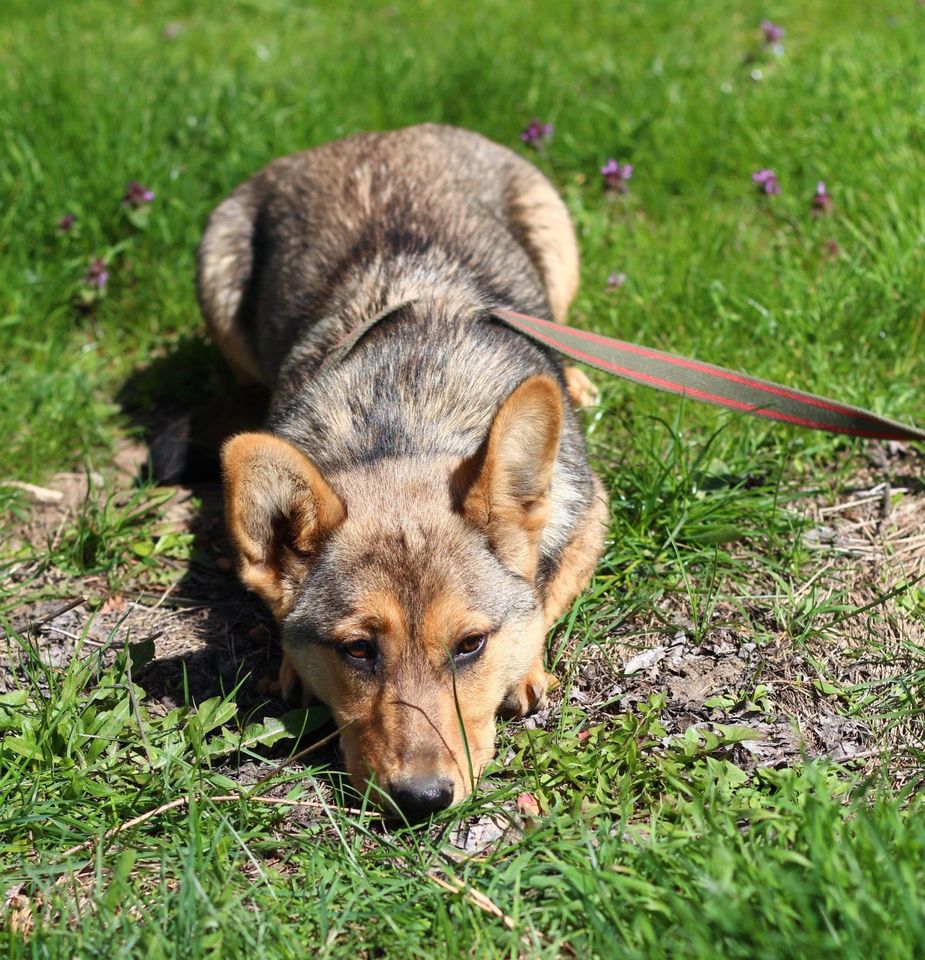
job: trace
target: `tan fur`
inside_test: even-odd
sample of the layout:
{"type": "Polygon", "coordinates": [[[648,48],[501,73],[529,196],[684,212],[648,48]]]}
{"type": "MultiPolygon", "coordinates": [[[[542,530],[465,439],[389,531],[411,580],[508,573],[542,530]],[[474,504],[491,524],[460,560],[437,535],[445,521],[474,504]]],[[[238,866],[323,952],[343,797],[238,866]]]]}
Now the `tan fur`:
{"type": "MultiPolygon", "coordinates": [[[[439,596],[422,617],[423,650],[411,643],[408,626],[396,596],[379,590],[363,598],[362,607],[370,616],[363,623],[364,630],[374,625],[378,642],[394,662],[409,656],[418,662],[414,670],[393,677],[371,695],[349,672],[331,648],[312,645],[288,652],[299,674],[307,674],[325,690],[325,700],[332,706],[337,724],[344,729],[341,745],[348,771],[358,786],[368,781],[374,783],[374,797],[398,778],[424,773],[440,773],[453,781],[459,798],[471,791],[494,752],[494,717],[512,667],[504,651],[523,652],[522,637],[501,635],[495,639],[494,660],[474,683],[472,678],[447,674],[444,667],[448,654],[460,637],[487,627],[477,611],[468,609],[462,598],[449,593],[439,596]]],[[[542,645],[542,625],[537,621],[532,646],[542,645]]],[[[343,624],[343,636],[353,636],[360,623],[343,624]]]]}
{"type": "Polygon", "coordinates": [[[341,523],[346,515],[344,506],[308,459],[289,444],[271,434],[239,434],[226,443],[222,451],[222,464],[226,493],[226,525],[239,557],[239,574],[243,582],[263,599],[279,619],[290,611],[295,592],[305,576],[322,539],[341,523]]]}
{"type": "MultiPolygon", "coordinates": [[[[574,537],[566,548],[556,576],[548,588],[544,608],[545,630],[549,630],[568,609],[587,584],[602,550],[609,517],[608,501],[602,485],[596,480],[596,497],[593,507],[585,516],[574,537]]],[[[512,688],[503,704],[505,716],[525,716],[539,708],[545,699],[549,681],[541,653],[534,661],[524,678],[512,688]]]]}
{"type": "Polygon", "coordinates": [[[537,265],[543,278],[553,317],[557,322],[564,322],[567,316],[568,308],[577,291],[579,280],[579,256],[574,230],[567,209],[559,196],[546,179],[533,169],[529,169],[512,184],[508,214],[513,228],[537,265]]]}
{"type": "MultiPolygon", "coordinates": [[[[473,523],[485,530],[492,545],[507,565],[529,580],[536,575],[539,539],[549,518],[548,495],[559,442],[562,400],[558,387],[548,377],[538,376],[527,380],[514,391],[498,412],[489,434],[485,450],[475,455],[479,474],[464,497],[463,510],[473,523]]],[[[466,473],[473,468],[466,464],[462,469],[466,473]]]]}
{"type": "Polygon", "coordinates": [[[571,402],[575,408],[579,409],[596,405],[600,396],[600,392],[594,383],[589,378],[580,367],[571,366],[565,368],[564,374],[566,383],[567,393],[571,402]]]}
{"type": "Polygon", "coordinates": [[[526,675],[515,685],[510,689],[502,704],[501,715],[510,718],[517,718],[526,716],[541,708],[546,699],[547,690],[549,685],[549,676],[545,669],[542,651],[533,661],[526,675]]]}
{"type": "Polygon", "coordinates": [[[242,330],[240,312],[243,287],[242,279],[250,269],[252,257],[248,232],[241,231],[241,225],[251,214],[237,194],[223,202],[214,212],[199,251],[199,282],[198,286],[200,305],[213,339],[241,383],[264,383],[264,377],[242,330]]]}
{"type": "Polygon", "coordinates": [[[556,576],[548,588],[544,611],[547,630],[553,626],[557,619],[570,608],[572,603],[585,587],[603,550],[605,536],[609,522],[609,503],[606,493],[599,479],[595,477],[595,495],[591,508],[584,516],[573,538],[566,548],[556,576]]]}

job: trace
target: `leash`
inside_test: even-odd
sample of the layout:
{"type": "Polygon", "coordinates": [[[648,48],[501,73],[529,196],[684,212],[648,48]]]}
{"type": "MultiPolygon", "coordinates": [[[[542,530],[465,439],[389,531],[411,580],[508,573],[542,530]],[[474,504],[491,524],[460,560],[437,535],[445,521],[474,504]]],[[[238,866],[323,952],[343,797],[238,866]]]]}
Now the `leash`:
{"type": "MultiPolygon", "coordinates": [[[[869,411],[714,365],[645,347],[501,308],[490,310],[490,316],[544,346],[572,359],[633,382],[735,411],[811,429],[876,439],[925,441],[925,430],[877,415],[869,411]]],[[[369,330],[414,301],[407,300],[384,309],[352,330],[325,359],[322,366],[342,360],[369,330]]]]}
{"type": "Polygon", "coordinates": [[[718,406],[811,429],[876,439],[925,441],[925,430],[903,424],[862,409],[713,365],[580,330],[504,309],[491,312],[501,321],[555,351],[619,377],[663,391],[688,397],[718,406]]]}

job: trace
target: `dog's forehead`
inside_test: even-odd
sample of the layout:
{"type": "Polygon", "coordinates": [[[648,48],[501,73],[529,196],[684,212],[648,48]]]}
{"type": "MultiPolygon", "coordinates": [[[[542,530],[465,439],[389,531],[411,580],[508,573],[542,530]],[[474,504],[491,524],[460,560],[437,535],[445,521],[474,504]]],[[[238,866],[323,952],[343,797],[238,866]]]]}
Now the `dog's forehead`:
{"type": "Polygon", "coordinates": [[[394,595],[408,617],[418,620],[430,605],[447,596],[454,596],[460,602],[500,616],[507,575],[491,553],[482,535],[459,518],[452,515],[430,518],[411,512],[399,518],[384,516],[358,524],[347,523],[333,548],[339,563],[349,574],[358,600],[365,594],[387,592],[394,595]]]}
{"type": "Polygon", "coordinates": [[[402,516],[364,517],[361,524],[349,518],[330,540],[314,569],[309,573],[295,612],[300,620],[311,622],[321,633],[333,630],[339,623],[349,618],[391,616],[393,610],[409,632],[428,631],[437,623],[460,629],[487,628],[515,616],[530,614],[537,601],[532,587],[502,566],[492,554],[483,536],[459,517],[449,515],[434,519],[410,512],[402,516]]]}

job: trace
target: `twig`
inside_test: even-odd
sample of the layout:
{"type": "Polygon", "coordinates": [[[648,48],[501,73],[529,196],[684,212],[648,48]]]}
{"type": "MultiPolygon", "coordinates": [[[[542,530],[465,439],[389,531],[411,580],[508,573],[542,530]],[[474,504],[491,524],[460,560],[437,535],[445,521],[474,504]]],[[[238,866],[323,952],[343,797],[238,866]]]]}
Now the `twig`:
{"type": "MultiPolygon", "coordinates": [[[[179,582],[175,582],[169,586],[154,606],[149,609],[152,613],[160,608],[170,596],[179,584],[179,582]]],[[[137,599],[140,600],[141,596],[137,599]]]]}
{"type": "Polygon", "coordinates": [[[801,600],[804,594],[808,593],[809,590],[816,581],[834,567],[835,563],[830,561],[819,570],[805,583],[794,592],[794,601],[801,600]]]}
{"type": "Polygon", "coordinates": [[[464,896],[480,909],[501,920],[506,927],[511,930],[516,930],[516,921],[509,915],[505,913],[487,896],[459,880],[450,881],[435,870],[430,870],[427,874],[428,879],[447,891],[464,896]]]}
{"type": "Polygon", "coordinates": [[[81,638],[77,635],[71,632],[65,630],[52,624],[46,624],[45,629],[58,634],[62,635],[76,643],[79,643],[81,638]]]}
{"type": "Polygon", "coordinates": [[[32,621],[31,627],[36,628],[52,621],[72,609],[85,603],[88,600],[86,596],[81,595],[57,608],[48,614],[36,620],[32,621]]]}
{"type": "MultiPolygon", "coordinates": [[[[172,810],[187,806],[193,801],[193,797],[185,796],[174,799],[106,831],[99,837],[93,837],[70,848],[59,855],[59,862],[75,854],[91,848],[97,841],[104,842],[132,828],[172,810]]],[[[201,800],[216,803],[241,801],[293,807],[309,807],[314,809],[327,810],[331,809],[331,805],[319,801],[301,800],[255,796],[242,793],[200,797],[201,800]]],[[[348,807],[340,808],[343,812],[353,815],[363,815],[375,819],[381,819],[381,814],[348,807]]]]}
{"type": "Polygon", "coordinates": [[[230,605],[226,603],[214,602],[203,604],[201,600],[184,597],[171,597],[168,603],[167,594],[159,594],[148,591],[141,591],[138,595],[137,600],[149,600],[156,601],[159,605],[165,603],[169,607],[201,609],[207,608],[212,609],[225,608],[230,605]]]}
{"type": "Polygon", "coordinates": [[[60,502],[64,496],[63,492],[56,490],[38,486],[27,482],[14,480],[0,481],[0,487],[17,489],[30,495],[32,499],[41,504],[50,504],[60,502]]]}
{"type": "Polygon", "coordinates": [[[279,773],[287,766],[291,763],[304,757],[330,742],[334,739],[339,736],[341,732],[350,726],[356,721],[351,721],[306,748],[292,755],[272,769],[253,784],[252,790],[262,785],[279,773]]]}
{"type": "MultiPolygon", "coordinates": [[[[294,807],[308,807],[313,809],[326,810],[331,809],[331,805],[320,801],[300,800],[258,796],[249,796],[242,794],[236,795],[226,795],[207,798],[214,802],[228,802],[236,799],[248,802],[256,802],[271,805],[278,805],[294,807]]],[[[365,816],[372,819],[382,819],[383,814],[372,811],[368,811],[350,807],[340,807],[341,812],[357,816],[365,816]]]]}
{"type": "MultiPolygon", "coordinates": [[[[89,637],[84,639],[84,644],[99,649],[109,649],[125,642],[124,640],[111,635],[110,638],[104,641],[94,639],[89,637]]],[[[156,640],[164,634],[164,630],[159,630],[137,641],[133,641],[133,644],[156,640]]]]}
{"type": "Polygon", "coordinates": [[[180,797],[173,800],[112,828],[98,838],[91,838],[70,848],[60,855],[60,859],[64,859],[91,847],[98,839],[101,843],[131,828],[178,807],[186,806],[190,801],[191,797],[180,797]]]}
{"type": "MultiPolygon", "coordinates": [[[[514,918],[502,911],[488,896],[456,878],[449,879],[433,869],[427,872],[426,876],[439,887],[452,893],[463,896],[476,907],[500,920],[506,928],[513,931],[517,930],[517,923],[514,918]]],[[[574,957],[576,952],[568,943],[562,943],[560,948],[563,954],[574,957]]],[[[530,948],[535,947],[527,933],[521,935],[521,943],[530,948]]],[[[548,942],[548,938],[540,931],[533,929],[535,936],[542,941],[548,942]]]]}
{"type": "Polygon", "coordinates": [[[68,506],[64,511],[60,521],[49,545],[48,551],[51,555],[56,551],[61,539],[65,526],[71,515],[71,510],[68,506]]]}

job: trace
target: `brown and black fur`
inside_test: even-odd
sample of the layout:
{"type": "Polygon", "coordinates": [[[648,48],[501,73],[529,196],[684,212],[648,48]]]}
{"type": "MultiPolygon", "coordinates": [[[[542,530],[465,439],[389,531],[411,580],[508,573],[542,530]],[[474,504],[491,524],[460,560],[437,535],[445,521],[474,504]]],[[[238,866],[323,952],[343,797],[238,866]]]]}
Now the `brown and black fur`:
{"type": "Polygon", "coordinates": [[[265,433],[234,437],[223,453],[228,521],[243,581],[267,601],[280,623],[285,656],[282,679],[329,704],[339,725],[347,769],[360,789],[370,780],[413,816],[464,797],[493,753],[494,715],[532,710],[546,693],[543,648],[545,632],[585,585],[602,547],[606,509],[572,405],[591,387],[584,377],[535,343],[490,318],[491,308],[503,307],[562,321],[578,282],[577,248],[567,212],[548,180],[519,156],[473,133],[432,124],[391,132],[359,135],[275,161],[236,190],[211,216],[199,253],[199,298],[213,336],[241,378],[262,381],[274,393],[265,433]],[[398,305],[339,361],[324,363],[331,350],[368,318],[398,305]],[[471,657],[455,651],[485,635],[484,650],[471,657]],[[357,660],[344,651],[375,653],[357,660]]]}

